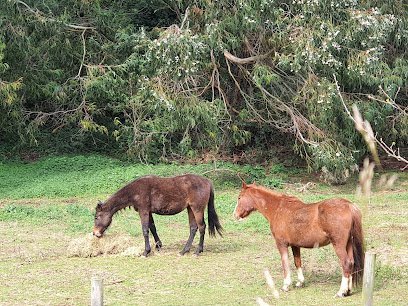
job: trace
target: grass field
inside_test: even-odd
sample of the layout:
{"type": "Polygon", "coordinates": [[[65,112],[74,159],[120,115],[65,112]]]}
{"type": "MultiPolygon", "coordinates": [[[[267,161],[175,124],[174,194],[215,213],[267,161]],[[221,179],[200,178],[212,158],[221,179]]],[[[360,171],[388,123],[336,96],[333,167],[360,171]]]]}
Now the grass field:
{"type": "MultiPolygon", "coordinates": [[[[339,187],[318,184],[301,194],[296,188],[314,179],[306,173],[286,169],[277,165],[268,169],[269,175],[260,167],[238,166],[223,163],[194,165],[137,165],[97,156],[52,157],[32,163],[0,162],[0,305],[88,305],[90,300],[90,280],[94,274],[104,279],[104,299],[106,305],[256,305],[255,299],[259,296],[272,305],[361,305],[361,289],[357,288],[352,296],[342,299],[333,298],[340,285],[341,275],[337,259],[331,246],[312,250],[302,250],[302,255],[306,284],[305,288],[292,290],[287,293],[281,292],[278,300],[274,299],[263,278],[263,270],[268,267],[279,288],[283,280],[279,255],[269,231],[269,224],[256,212],[243,222],[233,221],[232,214],[241,183],[232,172],[249,173],[248,178],[296,195],[308,203],[329,197],[340,196],[357,202],[363,210],[367,249],[373,250],[378,254],[374,298],[375,305],[408,305],[408,174],[402,173],[392,190],[376,190],[367,206],[355,198],[355,182],[339,187]],[[192,252],[182,257],[178,255],[188,237],[188,220],[186,211],[174,216],[155,216],[155,222],[164,247],[147,258],[135,256],[109,255],[90,258],[72,258],[67,256],[69,242],[91,232],[93,224],[93,210],[98,199],[103,200],[129,181],[144,174],[174,175],[187,172],[203,174],[214,181],[216,190],[215,202],[225,233],[223,238],[206,238],[203,254],[197,257],[192,252]]],[[[107,235],[128,234],[134,237],[134,246],[143,247],[143,240],[139,218],[135,211],[127,210],[115,216],[107,235]]],[[[198,241],[197,236],[193,248],[198,241]]]]}

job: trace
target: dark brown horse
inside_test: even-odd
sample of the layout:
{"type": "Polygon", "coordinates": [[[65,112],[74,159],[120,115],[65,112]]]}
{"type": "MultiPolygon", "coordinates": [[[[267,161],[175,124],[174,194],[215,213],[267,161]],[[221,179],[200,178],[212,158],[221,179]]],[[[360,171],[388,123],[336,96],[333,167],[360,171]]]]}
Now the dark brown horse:
{"type": "Polygon", "coordinates": [[[340,289],[335,296],[342,297],[351,294],[352,282],[357,283],[361,280],[364,262],[364,251],[361,214],[358,208],[346,199],[330,199],[307,205],[295,197],[276,192],[254,184],[247,185],[243,182],[237,205],[233,215],[238,219],[246,218],[252,211],[259,211],[269,221],[272,234],[275,239],[277,247],[280,252],[284,274],[284,282],[282,290],[287,291],[291,284],[291,278],[288,257],[288,247],[291,247],[293,254],[298,276],[297,288],[303,286],[304,278],[301,266],[300,247],[311,248],[324,246],[332,243],[336,253],[339,258],[343,273],[340,289]]]}
{"type": "Polygon", "coordinates": [[[211,182],[206,178],[191,174],[187,174],[179,176],[167,178],[163,178],[156,176],[146,176],[135,180],[118,191],[113,195],[104,203],[97,203],[93,233],[97,237],[101,237],[111,223],[113,215],[118,211],[126,207],[132,206],[139,213],[142,225],[142,230],[145,241],[145,250],[143,254],[145,257],[150,253],[151,249],[149,241],[149,228],[154,238],[157,250],[161,250],[162,244],[156,230],[152,214],[153,213],[161,215],[173,215],[187,209],[188,213],[190,228],[190,235],[186,244],[181,252],[182,255],[189,251],[198,228],[200,235],[200,239],[198,247],[196,251],[197,255],[203,251],[204,238],[206,225],[204,219],[204,212],[207,205],[208,211],[209,235],[215,236],[215,229],[221,235],[222,229],[214,205],[214,190],[211,182]]]}

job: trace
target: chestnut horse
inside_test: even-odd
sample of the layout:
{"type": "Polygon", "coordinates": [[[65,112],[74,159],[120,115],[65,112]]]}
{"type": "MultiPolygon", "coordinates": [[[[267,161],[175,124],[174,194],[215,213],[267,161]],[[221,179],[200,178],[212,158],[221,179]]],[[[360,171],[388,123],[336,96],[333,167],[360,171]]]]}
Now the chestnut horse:
{"type": "Polygon", "coordinates": [[[301,266],[300,248],[312,248],[324,246],[332,243],[336,253],[339,258],[343,273],[340,289],[335,296],[342,297],[351,294],[352,283],[358,284],[361,280],[364,262],[364,250],[361,214],[358,208],[346,199],[330,199],[315,203],[309,204],[304,203],[296,197],[290,196],[253,184],[246,185],[244,181],[242,187],[234,213],[235,218],[240,219],[247,217],[253,211],[259,211],[269,221],[271,231],[281,256],[284,278],[282,290],[288,291],[291,284],[291,277],[288,256],[288,247],[291,247],[297,272],[298,280],[296,287],[303,286],[304,278],[301,266]]]}
{"type": "Polygon", "coordinates": [[[124,208],[132,206],[139,213],[142,225],[142,230],[145,242],[145,250],[143,254],[146,257],[151,251],[149,240],[149,228],[154,238],[157,250],[160,250],[162,243],[157,233],[152,214],[153,213],[161,215],[173,215],[187,209],[190,227],[190,235],[181,253],[183,255],[190,250],[193,240],[198,228],[200,235],[200,239],[198,247],[195,252],[197,255],[203,251],[204,238],[206,225],[204,219],[204,211],[208,205],[208,212],[209,234],[215,237],[215,229],[221,235],[222,229],[214,205],[214,190],[211,182],[206,178],[191,174],[187,174],[179,176],[167,178],[163,178],[156,176],[146,176],[135,180],[124,187],[111,196],[105,203],[97,203],[93,233],[97,237],[101,237],[112,221],[112,216],[118,211],[124,208]]]}

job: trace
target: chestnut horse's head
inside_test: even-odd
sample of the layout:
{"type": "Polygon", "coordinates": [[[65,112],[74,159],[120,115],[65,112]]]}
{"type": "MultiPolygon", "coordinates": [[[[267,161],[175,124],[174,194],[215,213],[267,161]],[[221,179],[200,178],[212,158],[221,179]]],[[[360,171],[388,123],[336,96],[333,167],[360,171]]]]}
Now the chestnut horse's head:
{"type": "Polygon", "coordinates": [[[112,221],[112,214],[110,210],[103,210],[103,203],[99,201],[96,207],[96,208],[94,224],[93,235],[99,238],[103,236],[103,234],[107,228],[108,228],[112,221]]]}
{"type": "Polygon", "coordinates": [[[242,182],[242,188],[238,197],[238,199],[236,207],[234,211],[234,217],[238,220],[240,220],[248,216],[251,212],[256,210],[255,203],[253,198],[250,193],[250,189],[248,185],[243,181],[242,182]]]}

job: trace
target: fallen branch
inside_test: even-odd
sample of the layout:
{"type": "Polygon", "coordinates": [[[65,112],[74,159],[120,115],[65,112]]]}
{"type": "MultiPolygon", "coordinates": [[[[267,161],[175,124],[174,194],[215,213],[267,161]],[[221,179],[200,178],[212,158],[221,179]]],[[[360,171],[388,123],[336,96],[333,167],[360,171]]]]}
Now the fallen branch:
{"type": "MultiPolygon", "coordinates": [[[[17,5],[21,5],[25,7],[28,11],[37,16],[45,18],[50,21],[58,22],[55,18],[47,17],[46,17],[44,13],[43,13],[37,9],[35,10],[29,6],[29,5],[24,2],[20,0],[15,0],[15,2],[17,5]]],[[[88,26],[71,24],[63,23],[66,27],[76,30],[84,31],[87,30],[97,30],[95,29],[97,28],[88,26]]]]}
{"type": "Polygon", "coordinates": [[[242,65],[251,63],[268,57],[272,52],[272,51],[262,55],[258,55],[245,58],[239,58],[231,54],[229,51],[225,50],[224,49],[224,54],[225,58],[234,63],[242,65]]]}

